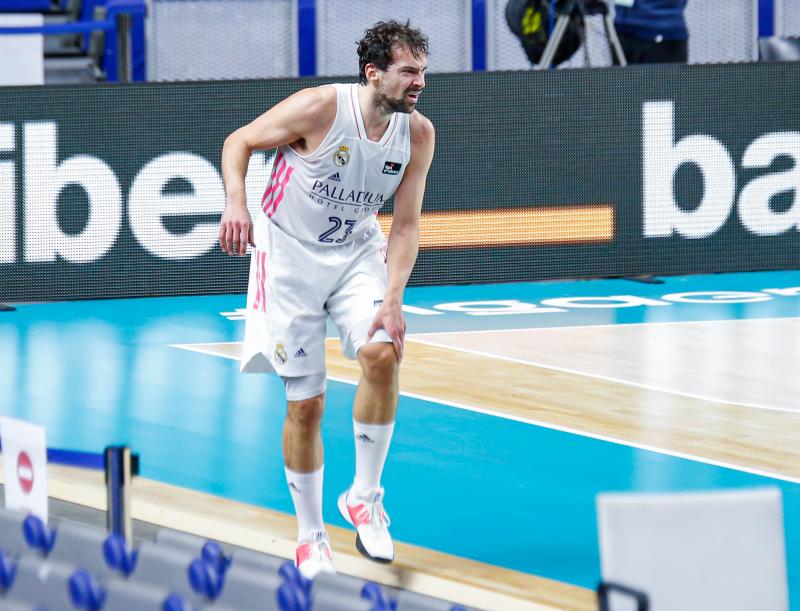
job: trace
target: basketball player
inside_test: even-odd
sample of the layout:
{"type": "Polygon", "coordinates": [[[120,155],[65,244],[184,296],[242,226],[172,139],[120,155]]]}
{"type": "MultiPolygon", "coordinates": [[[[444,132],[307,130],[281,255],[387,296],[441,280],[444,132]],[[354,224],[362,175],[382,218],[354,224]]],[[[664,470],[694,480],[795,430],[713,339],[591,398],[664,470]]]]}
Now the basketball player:
{"type": "Polygon", "coordinates": [[[355,527],[357,550],[377,562],[391,562],[394,554],[380,480],[394,426],[398,394],[398,366],[402,359],[406,325],[401,308],[404,290],[417,256],[420,214],[427,174],[434,152],[434,127],[415,109],[426,78],[428,38],[408,24],[391,21],[376,23],[358,44],[360,83],[311,87],[289,97],[226,138],[221,156],[227,200],[220,227],[220,245],[227,254],[245,255],[248,242],[252,247],[242,371],[275,371],[285,383],[288,408],[282,436],[286,475],[299,524],[296,562],[302,574],[311,578],[321,571],[334,571],[330,546],[322,515],[323,449],[320,432],[326,386],[324,342],[328,314],[338,328],[344,355],[359,361],[362,372],[353,407],[356,471],[351,487],[339,496],[338,507],[344,519],[355,527]],[[245,201],[245,173],[253,150],[278,148],[258,217],[252,225],[245,201]],[[387,247],[376,218],[377,211],[394,193],[395,207],[387,247]]]}

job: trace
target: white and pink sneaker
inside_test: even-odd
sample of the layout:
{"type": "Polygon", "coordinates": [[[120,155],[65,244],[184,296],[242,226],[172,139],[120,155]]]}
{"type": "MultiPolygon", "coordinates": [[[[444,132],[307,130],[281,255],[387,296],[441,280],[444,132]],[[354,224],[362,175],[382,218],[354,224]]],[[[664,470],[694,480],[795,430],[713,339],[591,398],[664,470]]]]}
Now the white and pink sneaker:
{"type": "Polygon", "coordinates": [[[394,558],[394,550],[392,540],[388,530],[390,523],[389,517],[384,510],[382,502],[384,493],[383,488],[378,488],[365,497],[352,495],[350,489],[341,494],[338,500],[338,508],[343,518],[357,529],[356,546],[358,551],[371,560],[382,563],[390,563],[394,558]]]}
{"type": "Polygon", "coordinates": [[[298,546],[296,550],[296,565],[301,574],[308,579],[312,579],[321,572],[336,573],[332,560],[332,553],[329,539],[326,533],[322,531],[311,531],[302,539],[298,542],[298,546]]]}

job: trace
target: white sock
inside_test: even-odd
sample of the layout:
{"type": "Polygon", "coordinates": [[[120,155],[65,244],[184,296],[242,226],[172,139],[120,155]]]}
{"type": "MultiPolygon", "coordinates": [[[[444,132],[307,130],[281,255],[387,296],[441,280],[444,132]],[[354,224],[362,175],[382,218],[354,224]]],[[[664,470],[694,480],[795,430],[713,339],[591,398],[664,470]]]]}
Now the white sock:
{"type": "Polygon", "coordinates": [[[286,477],[295,509],[298,526],[298,541],[304,539],[312,531],[325,531],[322,513],[323,467],[313,473],[299,473],[293,471],[285,467],[286,477]]]}
{"type": "Polygon", "coordinates": [[[356,462],[356,472],[354,482],[351,490],[354,495],[365,497],[370,495],[372,491],[380,487],[381,475],[386,459],[395,423],[383,424],[371,424],[361,423],[354,420],[354,430],[356,462]]]}

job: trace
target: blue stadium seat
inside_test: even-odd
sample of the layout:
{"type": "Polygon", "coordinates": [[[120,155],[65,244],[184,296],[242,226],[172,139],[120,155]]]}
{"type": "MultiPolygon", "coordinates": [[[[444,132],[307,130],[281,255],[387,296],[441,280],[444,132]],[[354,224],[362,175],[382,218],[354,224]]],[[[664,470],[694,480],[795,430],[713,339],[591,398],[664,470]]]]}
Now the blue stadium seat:
{"type": "Polygon", "coordinates": [[[162,527],[156,532],[156,544],[160,546],[165,546],[179,548],[183,549],[197,555],[199,554],[203,546],[208,540],[204,538],[190,533],[162,527]]]}
{"type": "Polygon", "coordinates": [[[18,563],[16,558],[6,554],[4,551],[0,550],[0,596],[4,595],[6,591],[10,589],[16,576],[17,565],[18,563]]]}
{"type": "Polygon", "coordinates": [[[39,611],[33,605],[25,603],[6,600],[0,598],[0,611],[39,611]]]}
{"type": "Polygon", "coordinates": [[[111,611],[163,611],[165,601],[170,595],[170,591],[166,588],[157,585],[137,582],[132,582],[120,579],[112,579],[107,586],[107,594],[104,609],[111,611]]]}
{"type": "Polygon", "coordinates": [[[22,525],[26,516],[22,512],[0,508],[0,549],[12,556],[18,556],[28,549],[23,535],[22,525]]]}
{"type": "Polygon", "coordinates": [[[279,590],[284,582],[277,572],[264,572],[238,567],[234,564],[225,575],[224,584],[220,596],[211,608],[226,607],[245,609],[258,609],[262,611],[282,611],[278,601],[279,590]]]}
{"type": "Polygon", "coordinates": [[[72,605],[69,592],[69,580],[77,568],[72,565],[48,561],[31,555],[23,555],[20,559],[17,567],[16,578],[2,600],[18,603],[26,603],[45,608],[62,610],[71,609],[72,605]]]}
{"type": "Polygon", "coordinates": [[[278,571],[288,561],[284,558],[254,551],[252,550],[238,549],[233,552],[232,559],[235,566],[260,571],[267,572],[278,571]]]}
{"type": "Polygon", "coordinates": [[[43,557],[47,556],[54,546],[56,534],[54,530],[47,525],[37,516],[30,514],[23,519],[22,526],[23,536],[28,547],[28,550],[34,551],[43,557]]]}
{"type": "Polygon", "coordinates": [[[103,555],[103,545],[108,535],[105,530],[78,523],[68,522],[63,522],[57,527],[55,544],[48,558],[54,561],[71,562],[95,575],[102,582],[106,582],[116,573],[106,562],[103,555]]]}
{"type": "Polygon", "coordinates": [[[363,594],[366,587],[378,585],[354,577],[341,574],[320,573],[314,580],[312,590],[312,595],[315,611],[371,611],[377,606],[374,601],[364,597],[363,594]]]}
{"type": "Polygon", "coordinates": [[[224,556],[230,560],[236,567],[243,567],[266,572],[277,572],[287,559],[247,549],[238,549],[188,533],[162,528],[157,532],[156,539],[157,544],[187,551],[196,556],[209,557],[208,550],[215,545],[220,547],[224,556]]]}
{"type": "Polygon", "coordinates": [[[192,604],[199,605],[206,602],[206,598],[195,593],[189,581],[189,568],[195,558],[190,552],[160,546],[145,541],[138,550],[138,557],[135,570],[128,579],[133,583],[148,584],[162,587],[173,593],[180,595],[192,604]]]}

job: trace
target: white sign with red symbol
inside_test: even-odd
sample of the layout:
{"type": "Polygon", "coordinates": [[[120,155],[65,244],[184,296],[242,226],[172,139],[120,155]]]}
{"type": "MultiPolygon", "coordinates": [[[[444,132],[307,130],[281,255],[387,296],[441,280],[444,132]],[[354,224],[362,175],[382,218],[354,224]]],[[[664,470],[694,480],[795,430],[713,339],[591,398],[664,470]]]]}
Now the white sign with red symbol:
{"type": "Polygon", "coordinates": [[[5,501],[6,508],[35,514],[46,523],[48,510],[47,480],[46,436],[44,427],[5,417],[0,417],[0,437],[4,467],[5,501]]]}

